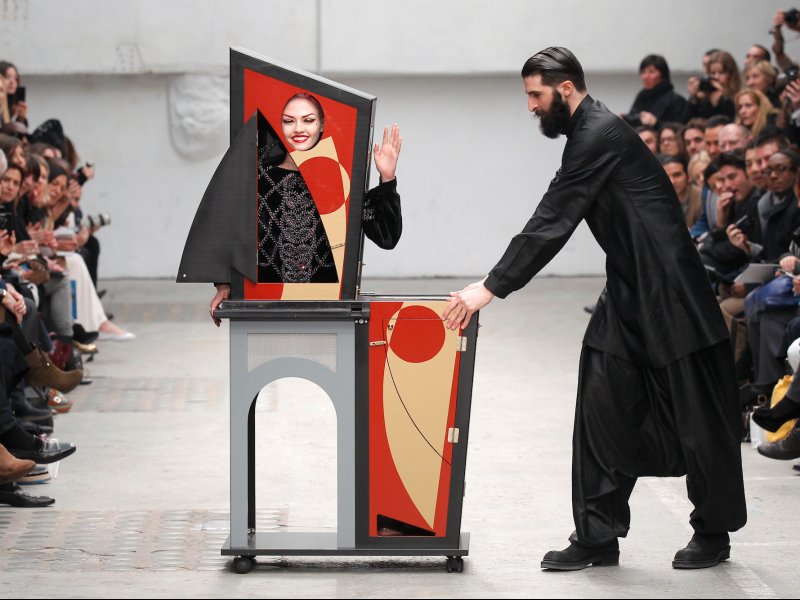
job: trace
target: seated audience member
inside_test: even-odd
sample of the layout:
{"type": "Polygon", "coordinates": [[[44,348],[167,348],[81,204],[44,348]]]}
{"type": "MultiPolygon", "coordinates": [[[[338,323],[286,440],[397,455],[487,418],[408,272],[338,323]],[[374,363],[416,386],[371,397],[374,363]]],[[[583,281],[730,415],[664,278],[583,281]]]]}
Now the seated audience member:
{"type": "Polygon", "coordinates": [[[684,126],[681,132],[681,136],[686,154],[690,158],[702,151],[706,151],[705,138],[705,121],[702,119],[692,119],[684,126]]]}
{"type": "Polygon", "coordinates": [[[681,124],[667,122],[662,124],[658,137],[658,153],[665,155],[682,157],[684,153],[680,136],[680,132],[682,128],[681,124]]]}
{"type": "Polygon", "coordinates": [[[759,44],[753,44],[748,50],[745,56],[744,63],[745,70],[752,65],[761,62],[765,62],[769,64],[771,60],[771,54],[767,48],[759,44]]]}
{"type": "Polygon", "coordinates": [[[775,153],[789,147],[789,140],[778,130],[774,128],[767,128],[759,137],[755,139],[755,158],[753,163],[750,168],[749,177],[754,181],[760,177],[764,187],[759,188],[763,190],[769,187],[770,182],[769,178],[764,175],[770,157],[775,153]]]}
{"type": "Polygon", "coordinates": [[[7,96],[7,101],[9,112],[10,121],[27,125],[27,103],[19,98],[17,94],[20,83],[20,78],[19,73],[15,65],[6,61],[0,61],[0,75],[5,79],[6,87],[5,91],[7,96]]]}
{"type": "Polygon", "coordinates": [[[707,152],[704,150],[693,155],[690,159],[687,168],[690,184],[696,187],[700,192],[705,185],[705,179],[704,172],[711,162],[711,158],[707,152]]]}
{"type": "Polygon", "coordinates": [[[719,131],[718,136],[719,148],[721,153],[731,152],[737,150],[744,150],[750,138],[750,131],[743,125],[733,123],[723,126],[719,131]]]}
{"type": "Polygon", "coordinates": [[[637,95],[629,112],[622,117],[634,127],[641,125],[648,125],[658,128],[664,122],[673,122],[684,123],[687,119],[688,107],[687,102],[683,97],[676,93],[670,80],[670,72],[666,60],[660,55],[648,55],[640,63],[639,71],[642,89],[637,95]]]}
{"type": "Polygon", "coordinates": [[[758,137],[767,126],[774,126],[777,116],[777,112],[767,97],[761,91],[749,89],[744,89],[735,95],[735,101],[737,108],[737,114],[736,123],[748,128],[753,138],[758,137]]]}
{"type": "MultiPolygon", "coordinates": [[[[722,187],[723,181],[719,174],[719,168],[716,161],[710,161],[707,167],[704,169],[702,178],[704,183],[701,193],[701,211],[699,217],[690,230],[691,237],[701,244],[699,247],[701,249],[712,232],[712,225],[716,220],[716,211],[717,201],[722,191],[722,187]]],[[[708,243],[713,243],[710,239],[708,243]]]]}
{"type": "Polygon", "coordinates": [[[707,118],[717,115],[724,115],[731,119],[735,117],[736,110],[733,98],[741,87],[739,71],[734,58],[727,52],[721,51],[712,54],[709,59],[709,71],[707,80],[703,82],[697,77],[691,77],[688,82],[689,102],[689,116],[707,118]],[[703,87],[704,83],[708,85],[708,89],[703,87]]]}
{"type": "Polygon", "coordinates": [[[23,142],[17,138],[9,135],[0,134],[0,148],[4,153],[9,164],[15,164],[23,168],[26,168],[26,161],[23,142]]]}
{"type": "Polygon", "coordinates": [[[689,181],[686,164],[679,156],[659,155],[659,159],[673,185],[688,227],[692,226],[699,216],[701,207],[700,204],[701,199],[699,190],[694,190],[689,181]]]}
{"type": "MultiPolygon", "coordinates": [[[[800,163],[800,156],[790,150],[781,150],[771,156],[764,174],[769,180],[768,191],[758,200],[756,225],[748,235],[734,225],[728,225],[727,232],[729,242],[747,256],[749,262],[777,263],[789,250],[794,231],[800,226],[800,210],[794,188],[800,163]]],[[[722,302],[720,306],[727,322],[733,322],[744,309],[744,298],[732,297],[722,302]]],[[[741,355],[748,341],[751,328],[749,323],[746,328],[742,327],[737,333],[735,343],[741,355]]],[[[759,365],[754,361],[754,370],[759,371],[759,365]]],[[[752,327],[759,327],[755,322],[752,327]]]]}
{"type": "MultiPolygon", "coordinates": [[[[746,221],[740,223],[740,232],[752,237],[758,226],[757,205],[761,195],[747,178],[743,153],[738,151],[721,155],[718,160],[722,192],[717,200],[715,220],[712,226],[710,239],[701,248],[701,257],[704,263],[714,269],[723,276],[736,275],[748,262],[749,256],[729,241],[727,231],[728,227],[746,217],[746,221]]],[[[732,293],[744,298],[744,289],[734,288],[732,293]]],[[[731,295],[724,289],[723,296],[731,295]]]]}
{"type": "Polygon", "coordinates": [[[786,70],[792,67],[794,64],[790,57],[787,56],[784,51],[784,41],[782,29],[784,26],[797,32],[800,32],[800,23],[796,22],[787,23],[785,20],[785,11],[777,11],[773,22],[774,26],[772,30],[773,38],[773,44],[772,49],[775,55],[775,62],[781,69],[786,70]]]}
{"type": "Polygon", "coordinates": [[[745,148],[745,160],[747,176],[756,188],[763,191],[766,191],[766,180],[759,166],[757,155],[756,140],[750,140],[745,148]]]}
{"type": "Polygon", "coordinates": [[[705,144],[705,148],[713,160],[717,159],[720,153],[718,136],[722,127],[731,123],[731,120],[726,116],[718,115],[710,118],[706,121],[706,125],[704,133],[705,144]]]}
{"type": "Polygon", "coordinates": [[[778,108],[780,105],[780,100],[776,88],[777,70],[768,62],[764,61],[760,61],[745,67],[744,73],[744,84],[746,89],[751,89],[759,91],[765,95],[769,100],[773,107],[778,108]]]}
{"type": "Polygon", "coordinates": [[[658,148],[658,133],[653,126],[646,125],[641,125],[636,128],[636,130],[642,140],[649,149],[656,155],[658,148]]]}

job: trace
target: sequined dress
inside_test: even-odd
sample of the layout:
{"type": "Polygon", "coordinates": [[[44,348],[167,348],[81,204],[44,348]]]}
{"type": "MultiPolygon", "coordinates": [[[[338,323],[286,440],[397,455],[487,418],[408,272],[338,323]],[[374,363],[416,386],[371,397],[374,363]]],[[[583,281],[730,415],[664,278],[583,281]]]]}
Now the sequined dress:
{"type": "Polygon", "coordinates": [[[318,210],[307,185],[300,172],[269,165],[264,161],[259,161],[258,202],[258,277],[259,283],[335,283],[339,281],[330,244],[318,210]]]}

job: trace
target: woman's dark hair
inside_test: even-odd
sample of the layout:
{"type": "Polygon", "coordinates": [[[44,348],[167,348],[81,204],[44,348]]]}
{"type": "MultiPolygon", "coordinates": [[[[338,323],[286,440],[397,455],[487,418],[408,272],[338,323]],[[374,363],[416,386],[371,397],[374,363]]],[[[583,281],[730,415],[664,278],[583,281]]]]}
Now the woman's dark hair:
{"type": "Polygon", "coordinates": [[[35,182],[40,178],[41,172],[40,162],[38,157],[34,154],[30,154],[27,159],[26,164],[26,170],[32,177],[35,182]]]}
{"type": "Polygon", "coordinates": [[[660,72],[663,82],[670,83],[670,71],[667,63],[664,57],[660,55],[651,54],[642,59],[639,69],[639,73],[642,73],[646,67],[651,66],[655,67],[660,72]]]}
{"type": "Polygon", "coordinates": [[[17,147],[22,145],[22,142],[16,137],[4,134],[0,134],[0,149],[5,153],[6,157],[9,162],[11,161],[11,157],[13,153],[17,147]]]}
{"type": "Polygon", "coordinates": [[[680,164],[683,168],[684,172],[688,174],[688,171],[686,161],[680,156],[667,155],[661,154],[656,155],[662,166],[665,166],[669,164],[680,164]]]}
{"type": "Polygon", "coordinates": [[[49,169],[48,178],[48,182],[51,182],[59,176],[63,175],[69,178],[69,174],[70,172],[68,163],[62,159],[52,158],[46,158],[45,160],[49,169]]]}
{"type": "Polygon", "coordinates": [[[524,78],[539,74],[544,85],[553,86],[566,81],[571,81],[577,91],[582,92],[586,91],[584,72],[579,61],[569,49],[562,47],[548,47],[529,58],[525,63],[521,71],[521,76],[524,78]]]}
{"type": "Polygon", "coordinates": [[[13,68],[17,72],[17,76],[19,80],[19,71],[17,67],[12,63],[4,60],[0,62],[0,75],[5,77],[7,72],[9,68],[13,68]]]}

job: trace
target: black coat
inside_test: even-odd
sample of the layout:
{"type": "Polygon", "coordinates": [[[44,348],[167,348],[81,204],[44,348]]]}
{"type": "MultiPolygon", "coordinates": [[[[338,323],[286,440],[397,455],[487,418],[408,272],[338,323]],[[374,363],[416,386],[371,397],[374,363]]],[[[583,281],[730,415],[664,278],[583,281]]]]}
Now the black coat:
{"type": "Polygon", "coordinates": [[[641,125],[639,114],[643,111],[653,114],[657,120],[656,127],[665,122],[672,122],[685,123],[689,117],[689,108],[687,100],[675,92],[671,83],[663,82],[652,89],[643,89],[638,93],[628,114],[623,117],[633,128],[641,125]]]}
{"type": "Polygon", "coordinates": [[[584,218],[606,255],[607,284],[592,316],[584,338],[585,345],[639,364],[656,368],[728,338],[728,333],[702,264],[688,232],[673,186],[657,158],[649,151],[634,130],[600,103],[587,96],[571,117],[564,131],[568,138],[561,165],[537,209],[521,233],[514,237],[504,255],[485,281],[486,288],[501,298],[527,284],[561,249],[584,218]]]}

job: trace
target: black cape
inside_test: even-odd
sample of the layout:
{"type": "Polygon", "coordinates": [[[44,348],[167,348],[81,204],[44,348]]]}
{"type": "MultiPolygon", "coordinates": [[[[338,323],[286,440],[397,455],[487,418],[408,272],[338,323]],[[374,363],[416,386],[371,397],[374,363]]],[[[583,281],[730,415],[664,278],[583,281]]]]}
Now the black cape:
{"type": "Polygon", "coordinates": [[[586,345],[644,366],[659,367],[728,338],[728,332],[699,256],[689,235],[673,186],[660,163],[634,130],[600,103],[587,96],[571,117],[564,131],[568,138],[560,167],[537,209],[521,233],[513,238],[506,252],[485,281],[486,288],[501,298],[527,284],[561,249],[584,218],[606,255],[607,285],[596,306],[583,340],[586,345]]]}

